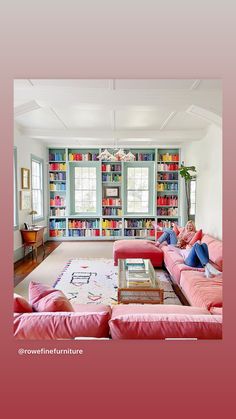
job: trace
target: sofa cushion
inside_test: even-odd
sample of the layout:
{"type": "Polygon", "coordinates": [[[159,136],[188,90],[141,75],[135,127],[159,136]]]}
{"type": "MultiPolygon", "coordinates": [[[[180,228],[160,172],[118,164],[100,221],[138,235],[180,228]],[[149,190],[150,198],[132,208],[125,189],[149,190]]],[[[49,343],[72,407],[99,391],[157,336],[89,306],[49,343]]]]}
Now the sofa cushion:
{"type": "Polygon", "coordinates": [[[29,285],[29,300],[34,310],[40,312],[50,312],[65,311],[69,311],[67,312],[73,311],[73,307],[68,299],[61,290],[57,290],[44,284],[38,283],[31,281],[29,285]]]}
{"type": "Polygon", "coordinates": [[[73,339],[76,337],[93,337],[100,338],[109,336],[109,329],[108,324],[111,314],[111,310],[109,306],[99,305],[83,305],[80,309],[77,305],[77,312],[62,312],[48,313],[44,312],[17,314],[14,315],[14,336],[18,339],[47,339],[73,339]]]}
{"type": "Polygon", "coordinates": [[[221,271],[223,270],[223,248],[222,241],[220,240],[214,239],[212,236],[205,234],[202,239],[201,243],[206,243],[208,247],[209,254],[209,258],[217,268],[221,271]]]}
{"type": "Polygon", "coordinates": [[[197,271],[204,271],[204,269],[200,268],[195,268],[187,266],[189,265],[184,264],[183,258],[178,252],[175,248],[174,246],[169,245],[162,248],[164,255],[164,261],[165,265],[171,276],[178,285],[179,285],[181,272],[185,270],[188,271],[196,270],[197,271]]]}
{"type": "Polygon", "coordinates": [[[113,246],[114,264],[117,265],[118,263],[118,259],[135,258],[139,258],[150,259],[153,266],[156,267],[161,267],[163,260],[163,254],[162,250],[155,246],[155,243],[149,240],[133,239],[135,240],[119,240],[115,241],[113,246]]]}
{"type": "Polygon", "coordinates": [[[191,305],[199,307],[203,307],[209,310],[213,307],[222,307],[223,303],[222,288],[222,276],[218,276],[211,278],[206,278],[202,273],[194,271],[182,271],[180,281],[180,286],[188,300],[191,305]]]}
{"type": "Polygon", "coordinates": [[[200,240],[201,242],[202,236],[202,229],[201,229],[197,231],[196,232],[194,236],[189,243],[190,246],[193,246],[196,242],[200,240]]]}
{"type": "Polygon", "coordinates": [[[216,315],[223,315],[223,307],[211,307],[210,312],[211,314],[216,315]]]}
{"type": "Polygon", "coordinates": [[[15,293],[14,294],[14,313],[24,313],[33,312],[33,308],[32,307],[27,300],[23,297],[15,293]]]}
{"type": "Polygon", "coordinates": [[[109,322],[111,337],[114,339],[155,339],[178,338],[218,339],[222,339],[222,316],[214,316],[205,310],[202,311],[195,308],[183,306],[178,309],[174,306],[171,308],[161,305],[156,305],[149,308],[145,305],[114,306],[112,310],[112,316],[109,322]]]}

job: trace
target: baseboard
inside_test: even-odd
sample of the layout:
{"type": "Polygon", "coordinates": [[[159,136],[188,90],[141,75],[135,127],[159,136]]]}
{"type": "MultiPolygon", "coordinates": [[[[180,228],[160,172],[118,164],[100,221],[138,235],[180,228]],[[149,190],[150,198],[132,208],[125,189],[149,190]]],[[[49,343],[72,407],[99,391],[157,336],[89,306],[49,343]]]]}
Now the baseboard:
{"type": "Polygon", "coordinates": [[[24,252],[23,247],[19,247],[21,248],[16,248],[18,249],[14,250],[14,263],[23,258],[24,254],[24,252]]]}

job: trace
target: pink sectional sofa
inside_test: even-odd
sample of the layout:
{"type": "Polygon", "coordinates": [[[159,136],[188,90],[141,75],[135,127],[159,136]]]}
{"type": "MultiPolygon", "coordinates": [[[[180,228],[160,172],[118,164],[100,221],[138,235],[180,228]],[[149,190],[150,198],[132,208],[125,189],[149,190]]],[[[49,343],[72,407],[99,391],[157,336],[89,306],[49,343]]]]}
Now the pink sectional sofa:
{"type": "MultiPolygon", "coordinates": [[[[171,276],[173,282],[177,284],[188,301],[192,306],[203,307],[209,310],[214,310],[217,308],[218,313],[222,312],[223,301],[222,292],[222,275],[212,278],[206,278],[204,274],[204,269],[194,268],[185,265],[183,259],[175,249],[174,246],[167,246],[162,247],[165,265],[171,276]]],[[[201,243],[206,243],[208,247],[210,263],[214,265],[218,270],[222,272],[223,266],[223,262],[222,241],[218,240],[207,234],[203,234],[201,243]]]]}
{"type": "Polygon", "coordinates": [[[148,305],[131,304],[129,305],[118,305],[113,307],[101,305],[78,305],[74,307],[75,312],[36,312],[14,313],[14,335],[16,339],[41,340],[87,338],[132,339],[180,339],[184,338],[209,339],[222,339],[222,316],[217,314],[213,315],[206,309],[185,306],[157,305],[148,305]]]}
{"type": "MultiPolygon", "coordinates": [[[[184,264],[184,260],[175,249],[175,247],[167,245],[162,247],[162,250],[164,254],[164,262],[166,267],[170,274],[173,281],[178,284],[180,283],[180,279],[182,272],[187,271],[191,271],[204,272],[204,269],[194,268],[188,266],[184,264]]],[[[218,270],[222,271],[223,267],[222,242],[223,241],[218,240],[207,234],[203,234],[202,238],[201,243],[206,243],[208,247],[210,261],[218,270]]]]}
{"type": "Polygon", "coordinates": [[[155,242],[148,240],[131,239],[133,240],[118,240],[114,242],[113,249],[114,264],[117,265],[118,263],[118,259],[135,258],[146,258],[150,259],[154,267],[161,267],[163,263],[163,254],[162,250],[155,246],[155,242]]]}

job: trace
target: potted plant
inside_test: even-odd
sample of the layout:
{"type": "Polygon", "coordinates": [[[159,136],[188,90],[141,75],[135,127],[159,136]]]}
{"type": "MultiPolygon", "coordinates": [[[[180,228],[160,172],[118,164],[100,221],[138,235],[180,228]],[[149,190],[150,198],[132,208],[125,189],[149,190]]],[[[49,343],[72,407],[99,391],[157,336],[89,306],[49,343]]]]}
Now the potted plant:
{"type": "Polygon", "coordinates": [[[190,208],[191,204],[190,197],[190,188],[191,180],[195,179],[196,177],[196,167],[194,166],[186,166],[182,163],[179,169],[179,172],[181,176],[184,180],[185,184],[185,189],[187,205],[187,218],[189,221],[190,217],[190,208]],[[194,172],[194,174],[189,173],[191,172],[194,172]]]}

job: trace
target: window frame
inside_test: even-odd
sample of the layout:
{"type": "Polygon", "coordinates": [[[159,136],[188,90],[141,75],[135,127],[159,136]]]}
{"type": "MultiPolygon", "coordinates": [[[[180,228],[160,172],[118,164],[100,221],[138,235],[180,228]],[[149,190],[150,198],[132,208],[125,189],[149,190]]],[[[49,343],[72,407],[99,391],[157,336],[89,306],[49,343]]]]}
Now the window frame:
{"type": "Polygon", "coordinates": [[[124,215],[126,216],[143,217],[147,217],[154,216],[155,214],[154,203],[155,205],[155,186],[154,188],[155,182],[155,162],[153,161],[148,161],[150,162],[144,161],[146,162],[124,162],[124,171],[123,169],[124,177],[124,195],[123,193],[124,199],[123,205],[124,211],[124,215]],[[132,213],[127,211],[128,203],[127,197],[128,195],[128,169],[131,168],[139,168],[137,167],[144,168],[148,168],[149,177],[148,180],[149,202],[148,200],[148,212],[138,212],[132,213]]]}
{"type": "Polygon", "coordinates": [[[18,180],[17,171],[18,167],[17,162],[17,149],[18,148],[14,147],[13,154],[13,198],[13,226],[14,230],[18,230],[19,228],[19,217],[18,196],[18,180]],[[15,220],[16,222],[16,224],[14,224],[15,220]]]}
{"type": "Polygon", "coordinates": [[[94,161],[90,162],[86,161],[82,162],[81,161],[79,162],[71,162],[69,163],[70,167],[70,187],[69,185],[70,191],[70,216],[78,216],[85,217],[83,216],[93,217],[100,216],[101,214],[101,206],[100,202],[101,192],[101,178],[100,169],[101,169],[99,161],[94,161]],[[90,167],[96,168],[96,212],[76,212],[75,209],[75,168],[78,167],[85,167],[92,168],[90,167]]]}
{"type": "Polygon", "coordinates": [[[31,204],[33,209],[33,172],[32,168],[33,166],[33,162],[39,163],[41,166],[41,189],[42,197],[41,195],[42,201],[42,215],[39,216],[35,215],[34,216],[34,221],[38,221],[36,222],[42,221],[45,219],[44,202],[44,161],[43,159],[32,154],[31,155],[31,204]]]}
{"type": "Polygon", "coordinates": [[[190,205],[189,212],[190,210],[189,216],[190,214],[191,218],[194,218],[195,220],[196,214],[196,188],[197,184],[196,181],[196,177],[193,177],[190,181],[189,195],[190,201],[190,205]],[[195,184],[195,202],[193,203],[191,198],[192,186],[192,182],[196,183],[195,184]],[[193,205],[194,207],[194,213],[191,213],[191,209],[193,205]]]}

